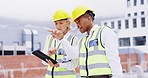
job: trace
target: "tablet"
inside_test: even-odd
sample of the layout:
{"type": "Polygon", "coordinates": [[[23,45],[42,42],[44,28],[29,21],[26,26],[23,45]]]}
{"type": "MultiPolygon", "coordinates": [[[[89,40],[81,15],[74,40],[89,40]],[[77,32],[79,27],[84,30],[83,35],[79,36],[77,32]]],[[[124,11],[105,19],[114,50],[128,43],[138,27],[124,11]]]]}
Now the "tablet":
{"type": "Polygon", "coordinates": [[[51,61],[53,64],[57,64],[58,62],[50,57],[39,50],[36,50],[31,53],[44,61],[48,63],[46,60],[46,59],[51,61]]]}

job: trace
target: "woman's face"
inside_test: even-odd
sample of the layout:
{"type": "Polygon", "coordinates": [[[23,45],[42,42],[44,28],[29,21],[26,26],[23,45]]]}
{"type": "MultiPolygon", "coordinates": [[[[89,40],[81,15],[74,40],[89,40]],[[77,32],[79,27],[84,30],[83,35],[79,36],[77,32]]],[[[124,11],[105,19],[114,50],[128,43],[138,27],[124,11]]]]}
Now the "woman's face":
{"type": "Polygon", "coordinates": [[[61,31],[64,33],[62,34],[66,34],[66,33],[69,29],[70,25],[70,21],[68,20],[57,20],[59,21],[55,21],[56,28],[61,31]]]}

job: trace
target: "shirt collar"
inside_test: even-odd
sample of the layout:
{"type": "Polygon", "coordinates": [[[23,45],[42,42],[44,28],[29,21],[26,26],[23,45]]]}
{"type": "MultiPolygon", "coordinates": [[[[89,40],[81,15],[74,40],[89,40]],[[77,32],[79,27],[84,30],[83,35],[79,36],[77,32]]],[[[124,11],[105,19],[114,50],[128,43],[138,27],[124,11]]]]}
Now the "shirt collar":
{"type": "Polygon", "coordinates": [[[93,26],[90,31],[90,36],[92,34],[94,30],[99,26],[97,24],[93,26]]]}
{"type": "Polygon", "coordinates": [[[69,31],[64,35],[64,38],[68,39],[67,38],[69,37],[70,33],[69,31]]]}

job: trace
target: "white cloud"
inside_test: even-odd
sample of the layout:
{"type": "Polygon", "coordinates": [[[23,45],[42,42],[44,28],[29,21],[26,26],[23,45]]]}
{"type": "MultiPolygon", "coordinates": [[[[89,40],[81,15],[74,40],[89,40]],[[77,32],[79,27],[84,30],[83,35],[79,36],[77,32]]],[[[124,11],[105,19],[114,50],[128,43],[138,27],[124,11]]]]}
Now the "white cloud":
{"type": "Polygon", "coordinates": [[[108,16],[115,15],[124,14],[125,8],[126,7],[125,0],[0,0],[0,16],[11,18],[21,19],[26,20],[49,20],[51,19],[53,14],[57,8],[62,8],[66,10],[70,13],[77,5],[86,5],[94,10],[97,16],[108,16]]]}

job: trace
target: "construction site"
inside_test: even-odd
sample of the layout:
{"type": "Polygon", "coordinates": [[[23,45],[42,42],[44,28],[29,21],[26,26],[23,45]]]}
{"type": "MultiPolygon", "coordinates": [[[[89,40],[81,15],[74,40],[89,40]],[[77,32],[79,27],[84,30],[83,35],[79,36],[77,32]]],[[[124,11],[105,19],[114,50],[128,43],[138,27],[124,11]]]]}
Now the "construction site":
{"type": "MultiPolygon", "coordinates": [[[[37,50],[43,50],[45,43],[46,36],[50,34],[45,28],[51,28],[48,26],[37,25],[31,24],[1,24],[0,22],[0,78],[44,78],[46,73],[47,66],[43,64],[42,65],[42,60],[32,54],[32,51],[37,50]]],[[[121,63],[123,71],[123,78],[148,78],[148,30],[148,0],[126,0],[126,11],[125,16],[113,18],[107,18],[102,20],[98,23],[97,21],[97,24],[101,26],[108,26],[118,35],[119,53],[121,63]]],[[[72,33],[80,38],[84,36],[85,35],[80,34],[77,29],[76,26],[72,25],[72,33]]]]}

